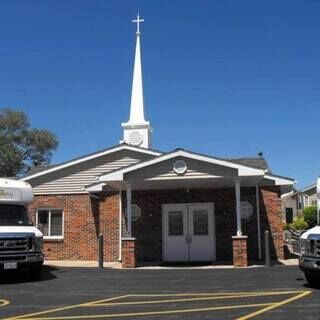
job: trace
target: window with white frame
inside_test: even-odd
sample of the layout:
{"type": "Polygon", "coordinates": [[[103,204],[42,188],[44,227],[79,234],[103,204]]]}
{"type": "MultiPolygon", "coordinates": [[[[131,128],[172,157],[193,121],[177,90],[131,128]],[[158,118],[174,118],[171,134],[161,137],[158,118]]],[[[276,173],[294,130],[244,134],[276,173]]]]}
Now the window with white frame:
{"type": "Polygon", "coordinates": [[[44,238],[63,238],[63,210],[59,209],[38,209],[37,212],[36,223],[37,227],[43,234],[44,238]]]}

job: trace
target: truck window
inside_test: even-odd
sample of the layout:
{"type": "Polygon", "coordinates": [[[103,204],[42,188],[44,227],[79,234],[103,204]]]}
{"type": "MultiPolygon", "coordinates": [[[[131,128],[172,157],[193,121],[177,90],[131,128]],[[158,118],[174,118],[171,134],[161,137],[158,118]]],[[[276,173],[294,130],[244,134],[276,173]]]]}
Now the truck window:
{"type": "Polygon", "coordinates": [[[24,206],[18,205],[0,204],[0,226],[30,226],[30,221],[27,212],[26,208],[24,206]]]}

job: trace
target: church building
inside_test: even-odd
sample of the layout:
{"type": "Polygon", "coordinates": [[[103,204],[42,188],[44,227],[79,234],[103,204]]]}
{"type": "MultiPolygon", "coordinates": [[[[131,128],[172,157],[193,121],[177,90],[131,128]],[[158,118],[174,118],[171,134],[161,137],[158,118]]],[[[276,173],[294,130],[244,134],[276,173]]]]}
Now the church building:
{"type": "Polygon", "coordinates": [[[289,191],[294,183],[293,179],[274,174],[262,156],[248,158],[226,159],[178,148],[169,152],[162,152],[151,148],[152,129],[144,114],[143,86],[141,65],[139,24],[143,21],[139,16],[133,22],[137,23],[135,56],[129,121],[122,123],[123,138],[118,145],[62,163],[42,168],[36,168],[20,180],[30,182],[34,190],[35,198],[29,209],[32,220],[44,235],[44,251],[46,260],[83,260],[92,261],[98,259],[98,235],[102,233],[104,240],[104,261],[109,262],[121,262],[124,268],[130,268],[145,264],[206,262],[210,264],[221,263],[231,263],[238,267],[245,267],[249,263],[263,258],[264,247],[263,234],[266,229],[270,231],[271,251],[273,259],[284,259],[281,205],[280,195],[289,191]]]}

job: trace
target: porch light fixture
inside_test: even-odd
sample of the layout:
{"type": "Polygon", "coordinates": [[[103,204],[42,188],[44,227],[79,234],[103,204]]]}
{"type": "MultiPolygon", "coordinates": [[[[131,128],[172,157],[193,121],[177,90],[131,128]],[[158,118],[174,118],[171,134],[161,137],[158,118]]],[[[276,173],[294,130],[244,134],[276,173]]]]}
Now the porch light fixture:
{"type": "Polygon", "coordinates": [[[183,160],[178,160],[174,163],[173,167],[173,171],[178,175],[182,175],[186,173],[187,169],[187,165],[185,161],[183,160]]]}

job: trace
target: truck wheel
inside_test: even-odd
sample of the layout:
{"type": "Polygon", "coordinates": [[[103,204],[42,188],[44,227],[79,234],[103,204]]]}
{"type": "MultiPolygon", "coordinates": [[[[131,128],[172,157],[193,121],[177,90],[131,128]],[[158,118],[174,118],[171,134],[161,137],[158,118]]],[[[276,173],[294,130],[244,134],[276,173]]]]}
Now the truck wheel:
{"type": "Polygon", "coordinates": [[[34,265],[29,268],[29,273],[31,280],[36,281],[34,280],[39,280],[41,277],[43,266],[43,264],[42,263],[38,263],[34,265]]]}
{"type": "Polygon", "coordinates": [[[319,285],[320,283],[320,276],[312,274],[313,273],[305,273],[306,280],[307,280],[310,285],[319,285]]]}

